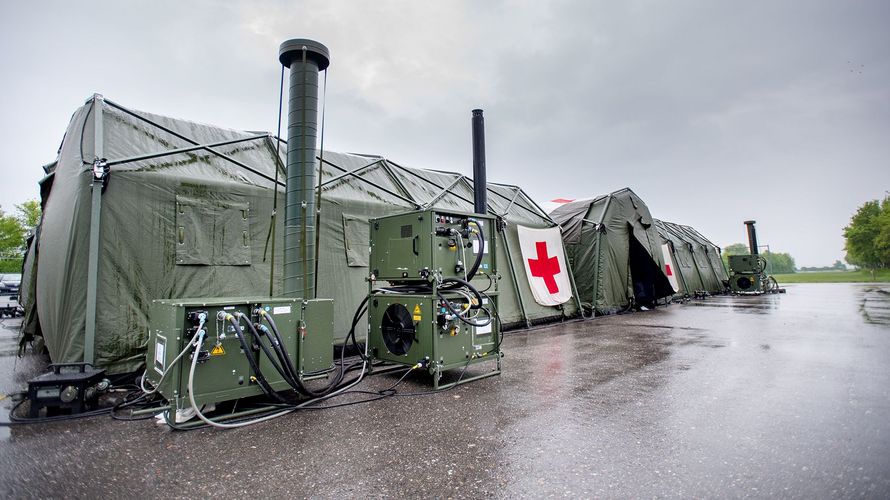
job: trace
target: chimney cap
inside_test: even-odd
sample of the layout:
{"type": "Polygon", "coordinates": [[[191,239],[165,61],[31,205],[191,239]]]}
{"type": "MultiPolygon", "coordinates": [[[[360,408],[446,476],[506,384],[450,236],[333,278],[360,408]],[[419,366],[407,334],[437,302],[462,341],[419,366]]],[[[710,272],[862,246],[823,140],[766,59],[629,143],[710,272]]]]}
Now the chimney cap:
{"type": "Polygon", "coordinates": [[[748,220],[743,222],[745,223],[743,224],[747,225],[751,225],[755,224],[756,221],[754,220],[748,220]]]}
{"type": "Polygon", "coordinates": [[[328,48],[321,43],[313,40],[297,38],[288,40],[281,44],[279,50],[279,60],[283,66],[289,67],[294,60],[301,59],[304,46],[306,49],[307,55],[307,59],[314,61],[318,66],[320,71],[324,70],[329,66],[330,60],[330,56],[328,48]]]}

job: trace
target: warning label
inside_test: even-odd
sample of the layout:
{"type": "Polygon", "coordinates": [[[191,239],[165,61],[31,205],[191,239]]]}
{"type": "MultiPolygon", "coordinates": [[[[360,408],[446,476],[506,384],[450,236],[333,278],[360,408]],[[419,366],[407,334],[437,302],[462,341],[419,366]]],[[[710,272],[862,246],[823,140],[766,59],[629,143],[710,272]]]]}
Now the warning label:
{"type": "Polygon", "coordinates": [[[413,321],[421,321],[422,319],[421,310],[419,305],[420,304],[416,305],[413,311],[413,321]]]}
{"type": "Polygon", "coordinates": [[[221,344],[217,344],[211,349],[210,354],[212,356],[220,356],[225,355],[225,351],[222,345],[221,344]]]}

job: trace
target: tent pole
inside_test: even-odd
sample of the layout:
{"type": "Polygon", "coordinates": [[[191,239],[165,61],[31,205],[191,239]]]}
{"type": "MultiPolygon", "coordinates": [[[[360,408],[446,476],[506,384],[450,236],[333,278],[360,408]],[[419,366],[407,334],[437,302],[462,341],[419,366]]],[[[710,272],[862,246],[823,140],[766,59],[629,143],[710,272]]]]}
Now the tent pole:
{"type": "MultiPolygon", "coordinates": [[[[601,215],[599,221],[595,226],[596,236],[595,240],[596,258],[594,265],[593,298],[592,296],[592,315],[596,315],[596,302],[598,297],[600,276],[600,263],[602,251],[601,236],[605,226],[603,224],[612,200],[612,194],[608,195],[601,215]]],[[[594,200],[590,205],[591,209],[596,200],[594,200]]],[[[581,221],[583,226],[584,220],[581,221]]],[[[590,209],[589,207],[588,214],[590,209]]]]}
{"type": "Polygon", "coordinates": [[[91,202],[88,265],[87,274],[87,288],[83,362],[93,364],[95,360],[96,316],[97,306],[98,266],[100,247],[101,201],[103,185],[108,171],[104,158],[104,148],[103,97],[95,93],[92,104],[94,123],[94,154],[95,158],[91,175],[91,202]]]}
{"type": "MultiPolygon", "coordinates": [[[[280,149],[281,141],[276,139],[275,143],[274,154],[276,162],[275,175],[275,182],[273,185],[273,204],[270,216],[270,223],[269,240],[271,240],[271,251],[269,281],[269,296],[274,297],[275,256],[276,236],[278,193],[278,177],[280,171],[286,177],[287,173],[286,168],[282,164],[280,154],[280,149]]],[[[284,67],[282,64],[280,75],[279,105],[277,117],[277,125],[276,138],[280,138],[283,105],[284,67]]]]}
{"type": "MultiPolygon", "coordinates": [[[[563,244],[563,256],[565,264],[567,268],[566,271],[569,277],[570,281],[571,288],[573,293],[578,310],[582,318],[584,318],[583,308],[578,292],[571,267],[568,262],[567,257],[565,253],[565,247],[563,244]]],[[[561,238],[562,240],[562,230],[561,226],[557,225],[555,226],[559,228],[561,238]]],[[[564,310],[563,315],[565,316],[564,310]]]]}
{"type": "Polygon", "coordinates": [[[511,249],[509,243],[509,237],[506,231],[504,231],[504,237],[503,237],[508,263],[510,270],[515,292],[518,300],[523,319],[528,329],[531,325],[526,311],[525,306],[518,283],[516,272],[514,266],[511,249]]]}

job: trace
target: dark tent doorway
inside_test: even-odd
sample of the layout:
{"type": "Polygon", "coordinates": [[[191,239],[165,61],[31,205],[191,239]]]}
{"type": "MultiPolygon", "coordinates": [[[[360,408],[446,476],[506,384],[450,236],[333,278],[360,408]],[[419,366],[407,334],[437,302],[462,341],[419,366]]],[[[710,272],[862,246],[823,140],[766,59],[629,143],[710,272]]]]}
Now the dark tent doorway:
{"type": "Polygon", "coordinates": [[[634,300],[633,307],[638,308],[645,307],[650,309],[654,308],[658,299],[670,296],[674,293],[671,285],[659,266],[652,258],[641,242],[631,232],[629,239],[629,257],[628,262],[630,270],[630,278],[633,285],[634,300]]]}

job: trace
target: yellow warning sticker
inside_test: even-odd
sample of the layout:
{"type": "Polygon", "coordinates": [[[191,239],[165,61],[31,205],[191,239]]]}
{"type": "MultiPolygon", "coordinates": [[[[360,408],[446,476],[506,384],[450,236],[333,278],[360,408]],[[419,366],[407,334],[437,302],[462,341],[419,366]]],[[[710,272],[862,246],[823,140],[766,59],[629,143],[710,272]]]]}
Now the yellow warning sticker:
{"type": "Polygon", "coordinates": [[[419,315],[421,314],[421,310],[419,304],[417,305],[415,305],[413,312],[414,315],[419,315]]]}
{"type": "Polygon", "coordinates": [[[413,321],[418,322],[422,320],[421,311],[419,304],[414,306],[415,307],[413,311],[413,321]]]}
{"type": "Polygon", "coordinates": [[[220,356],[225,355],[225,351],[221,344],[216,344],[211,350],[210,355],[213,356],[220,356]]]}

